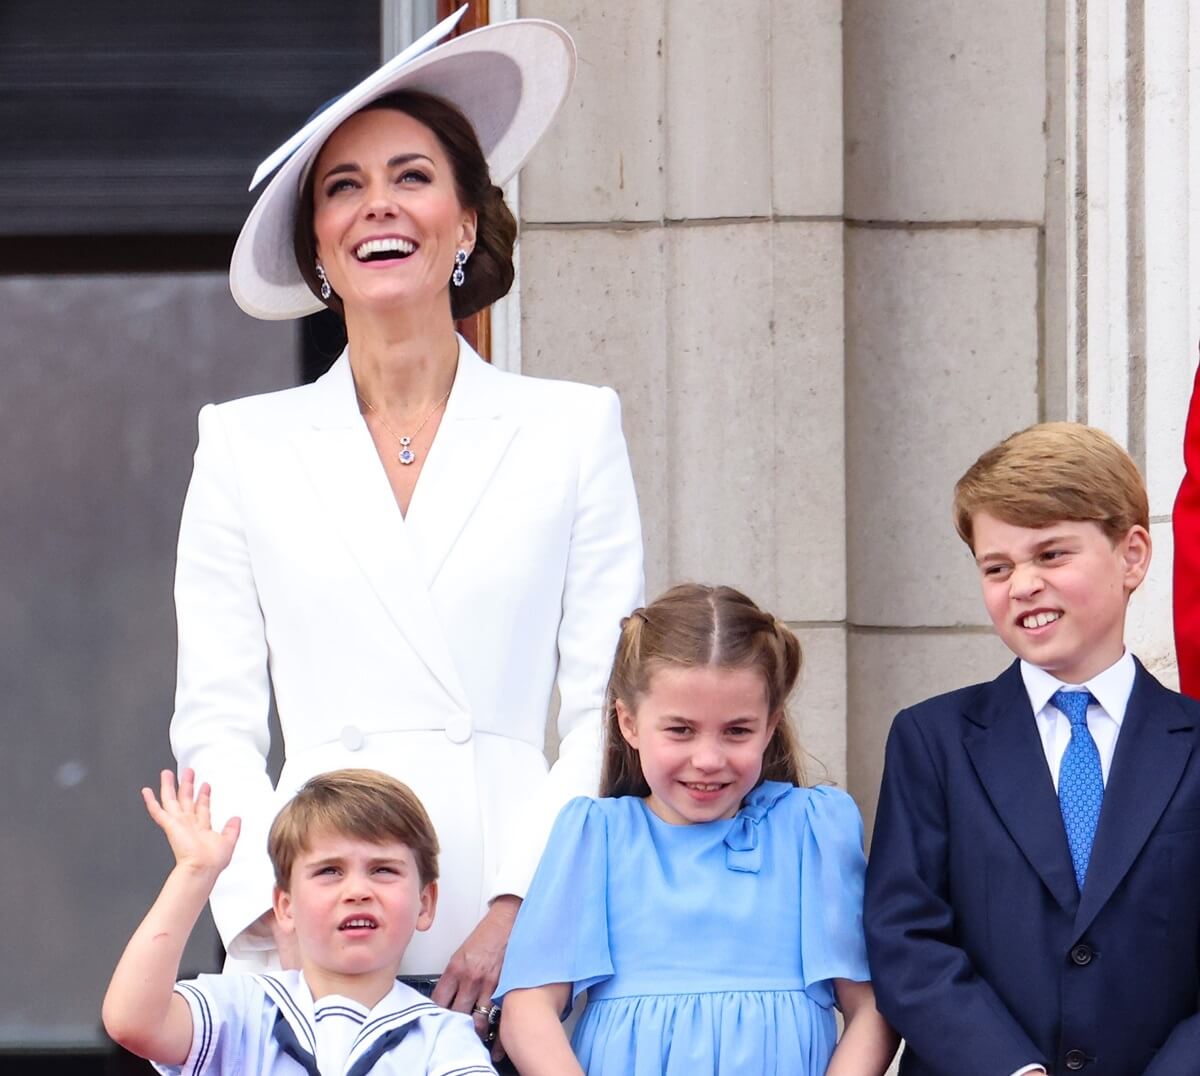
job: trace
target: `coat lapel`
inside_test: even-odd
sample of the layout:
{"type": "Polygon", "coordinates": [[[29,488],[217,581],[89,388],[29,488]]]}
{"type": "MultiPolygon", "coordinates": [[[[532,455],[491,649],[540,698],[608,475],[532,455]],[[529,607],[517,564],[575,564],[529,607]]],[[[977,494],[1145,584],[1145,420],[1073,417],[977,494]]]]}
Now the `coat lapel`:
{"type": "Polygon", "coordinates": [[[1117,743],[1075,925],[1076,936],[1082,936],[1128,872],[1176,790],[1192,751],[1192,738],[1177,734],[1192,731],[1194,723],[1171,692],[1162,687],[1138,662],[1135,681],[1117,743]]]}
{"type": "Polygon", "coordinates": [[[406,522],[411,538],[419,551],[426,585],[431,587],[446,559],[492,479],[516,431],[518,422],[503,407],[509,379],[485,362],[460,338],[459,364],[451,395],[413,496],[406,522]]]}
{"type": "MultiPolygon", "coordinates": [[[[328,509],[329,518],[377,596],[408,643],[458,706],[467,710],[467,701],[438,617],[432,604],[418,550],[414,550],[370,434],[358,411],[348,357],[344,352],[328,373],[311,387],[311,423],[294,436],[294,445],[316,491],[328,509]]],[[[418,486],[428,477],[424,472],[418,486]]]]}
{"type": "Polygon", "coordinates": [[[1004,826],[1059,905],[1067,912],[1074,914],[1079,897],[1056,794],[1017,661],[975,698],[965,715],[972,725],[962,741],[982,785],[1004,826]],[[1028,775],[1030,779],[1018,780],[1019,775],[1028,775]]]}

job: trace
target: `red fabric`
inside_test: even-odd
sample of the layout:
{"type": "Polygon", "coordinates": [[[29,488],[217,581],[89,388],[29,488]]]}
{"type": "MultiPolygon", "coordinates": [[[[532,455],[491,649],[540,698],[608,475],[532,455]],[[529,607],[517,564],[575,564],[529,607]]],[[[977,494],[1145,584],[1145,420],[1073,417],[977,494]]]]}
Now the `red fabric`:
{"type": "Polygon", "coordinates": [[[1184,441],[1185,475],[1175,503],[1173,517],[1174,543],[1174,609],[1175,637],[1181,690],[1192,697],[1200,698],[1200,370],[1198,370],[1187,419],[1184,441]]]}

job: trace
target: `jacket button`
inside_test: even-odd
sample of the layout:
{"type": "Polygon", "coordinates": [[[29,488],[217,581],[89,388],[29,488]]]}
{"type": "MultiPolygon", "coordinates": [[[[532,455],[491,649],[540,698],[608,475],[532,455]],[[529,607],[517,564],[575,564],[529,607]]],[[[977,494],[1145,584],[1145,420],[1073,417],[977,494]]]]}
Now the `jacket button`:
{"type": "Polygon", "coordinates": [[[1074,1049],[1067,1052],[1065,1056],[1065,1062],[1066,1068],[1072,1071],[1076,1071],[1082,1069],[1087,1062],[1087,1055],[1081,1050],[1074,1049]]]}
{"type": "Polygon", "coordinates": [[[472,736],[472,726],[469,717],[463,714],[455,714],[447,719],[445,731],[446,736],[452,743],[461,744],[466,743],[472,736]]]}
{"type": "Polygon", "coordinates": [[[364,735],[360,729],[352,725],[348,725],[343,728],[340,734],[340,741],[344,748],[350,751],[358,751],[363,748],[365,741],[364,735]]]}
{"type": "Polygon", "coordinates": [[[1089,945],[1082,943],[1073,947],[1070,952],[1070,957],[1074,964],[1081,967],[1090,964],[1094,956],[1094,951],[1089,945]]]}

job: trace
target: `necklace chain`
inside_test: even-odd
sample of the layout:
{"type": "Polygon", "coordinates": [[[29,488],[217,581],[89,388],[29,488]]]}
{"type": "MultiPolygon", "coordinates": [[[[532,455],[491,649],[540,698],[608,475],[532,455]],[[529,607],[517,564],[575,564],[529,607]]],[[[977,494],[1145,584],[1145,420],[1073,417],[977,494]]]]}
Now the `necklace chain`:
{"type": "Polygon", "coordinates": [[[402,465],[408,466],[415,462],[417,458],[415,451],[411,448],[412,443],[433,416],[447,401],[450,394],[449,389],[442,399],[438,400],[416,428],[411,435],[400,435],[390,426],[382,412],[356,391],[356,395],[361,403],[372,413],[377,416],[385,428],[398,443],[399,447],[397,458],[402,465]]]}

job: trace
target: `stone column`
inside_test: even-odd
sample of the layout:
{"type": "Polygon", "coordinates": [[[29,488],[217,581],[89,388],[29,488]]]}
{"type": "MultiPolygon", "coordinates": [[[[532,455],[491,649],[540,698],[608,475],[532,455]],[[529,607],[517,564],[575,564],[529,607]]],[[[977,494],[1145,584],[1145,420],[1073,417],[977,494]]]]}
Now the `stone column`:
{"type": "Polygon", "coordinates": [[[990,631],[969,553],[954,533],[950,513],[953,482],[984,448],[1040,417],[1047,148],[1047,0],[1013,0],[1004,4],[933,0],[880,4],[870,0],[845,0],[846,251],[846,421],[849,755],[850,788],[872,820],[887,731],[896,710],[932,694],[996,675],[1009,656],[990,631]]]}
{"type": "Polygon", "coordinates": [[[698,4],[691,0],[528,0],[519,12],[558,20],[575,35],[581,58],[577,87],[551,135],[522,175],[522,367],[524,372],[614,385],[621,393],[646,532],[648,591],[687,579],[736,584],[798,629],[808,653],[808,670],[794,708],[805,741],[835,779],[845,780],[845,638],[841,0],[785,0],[735,5],[698,4]]]}
{"type": "Polygon", "coordinates": [[[1155,554],[1149,578],[1132,603],[1128,639],[1151,669],[1174,686],[1177,681],[1171,632],[1171,509],[1182,471],[1182,430],[1195,367],[1200,325],[1197,292],[1200,270],[1200,4],[1184,0],[1131,0],[1127,3],[1067,0],[1067,173],[1073,198],[1067,218],[1066,271],[1069,297],[1065,362],[1049,374],[1061,384],[1067,416],[1105,428],[1127,446],[1148,480],[1155,554]]]}

